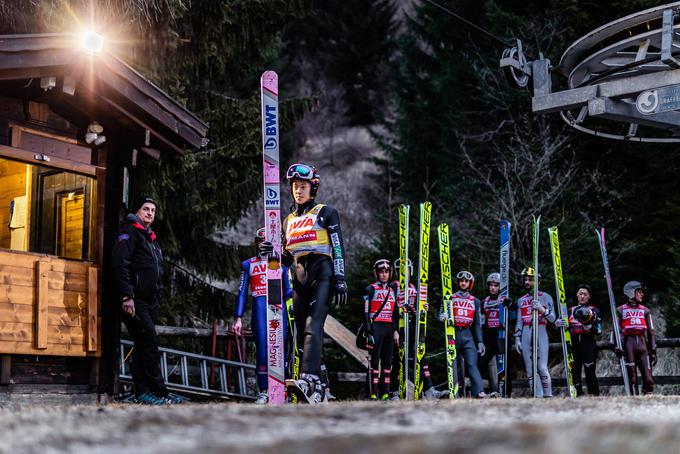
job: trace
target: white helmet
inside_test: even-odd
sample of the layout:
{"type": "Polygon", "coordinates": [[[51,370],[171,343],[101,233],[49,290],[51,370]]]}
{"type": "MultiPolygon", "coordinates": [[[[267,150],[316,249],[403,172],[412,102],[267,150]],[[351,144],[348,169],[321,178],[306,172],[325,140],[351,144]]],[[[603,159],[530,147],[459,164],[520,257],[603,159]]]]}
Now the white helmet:
{"type": "Polygon", "coordinates": [[[489,274],[486,280],[487,285],[491,283],[496,283],[500,285],[501,281],[500,273],[496,272],[489,274]]]}
{"type": "Polygon", "coordinates": [[[645,288],[643,284],[641,282],[637,281],[629,281],[624,285],[623,292],[626,297],[632,300],[635,296],[635,291],[639,289],[640,289],[644,290],[645,288]]]}

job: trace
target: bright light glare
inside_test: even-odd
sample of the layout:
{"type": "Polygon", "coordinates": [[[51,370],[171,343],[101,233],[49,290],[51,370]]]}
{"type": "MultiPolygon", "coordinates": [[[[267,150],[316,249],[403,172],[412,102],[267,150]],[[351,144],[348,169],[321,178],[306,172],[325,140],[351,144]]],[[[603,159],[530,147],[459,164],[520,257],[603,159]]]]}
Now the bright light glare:
{"type": "Polygon", "coordinates": [[[102,51],[104,44],[104,37],[90,30],[83,33],[81,37],[81,47],[85,50],[94,53],[98,53],[102,51]]]}

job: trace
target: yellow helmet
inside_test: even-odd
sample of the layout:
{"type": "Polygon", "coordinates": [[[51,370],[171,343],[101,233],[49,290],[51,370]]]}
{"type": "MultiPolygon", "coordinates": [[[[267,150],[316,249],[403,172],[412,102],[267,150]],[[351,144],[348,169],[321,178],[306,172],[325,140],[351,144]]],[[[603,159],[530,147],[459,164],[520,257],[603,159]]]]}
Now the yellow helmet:
{"type": "MultiPolygon", "coordinates": [[[[536,273],[534,268],[532,267],[526,267],[522,270],[521,274],[522,276],[526,276],[535,277],[536,273]]],[[[541,276],[540,273],[538,273],[538,277],[540,280],[541,276]]]]}

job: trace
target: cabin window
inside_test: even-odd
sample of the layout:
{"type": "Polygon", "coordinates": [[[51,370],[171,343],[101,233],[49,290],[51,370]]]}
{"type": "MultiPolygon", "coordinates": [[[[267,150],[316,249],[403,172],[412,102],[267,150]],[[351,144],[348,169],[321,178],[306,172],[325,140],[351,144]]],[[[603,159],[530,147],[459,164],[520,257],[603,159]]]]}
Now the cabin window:
{"type": "Polygon", "coordinates": [[[93,258],[93,237],[95,197],[95,178],[60,169],[29,164],[0,157],[0,248],[48,254],[70,259],[89,260],[93,258]]]}

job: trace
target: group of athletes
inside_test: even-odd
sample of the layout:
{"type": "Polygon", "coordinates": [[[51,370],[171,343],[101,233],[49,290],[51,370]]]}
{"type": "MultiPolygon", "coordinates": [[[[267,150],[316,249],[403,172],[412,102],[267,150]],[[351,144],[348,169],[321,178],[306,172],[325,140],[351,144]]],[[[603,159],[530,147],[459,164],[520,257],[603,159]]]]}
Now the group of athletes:
{"type": "MultiPolygon", "coordinates": [[[[532,315],[535,309],[538,313],[537,339],[538,343],[537,370],[542,386],[537,387],[539,397],[553,397],[548,364],[549,341],[547,328],[549,324],[559,329],[569,329],[573,344],[573,381],[579,396],[584,394],[581,376],[584,369],[588,394],[600,395],[596,374],[597,351],[596,338],[603,332],[600,311],[590,302],[591,290],[587,284],[579,285],[576,294],[578,303],[569,310],[568,324],[556,313],[553,298],[542,290],[534,300],[534,278],[540,280],[533,268],[527,267],[521,273],[526,293],[514,300],[500,296],[500,274],[492,273],[486,278],[487,296],[481,301],[472,293],[476,279],[470,271],[460,271],[456,276],[457,291],[452,296],[459,375],[470,379],[470,397],[483,398],[495,396],[498,384],[494,373],[489,373],[489,389],[485,392],[481,373],[493,364],[506,343],[499,341],[499,331],[504,329],[504,319],[500,317],[502,305],[508,312],[510,342],[523,359],[532,390],[532,315]]],[[[347,300],[347,287],[345,277],[345,252],[338,213],[333,207],[315,202],[321,181],[317,168],[306,164],[292,164],[286,173],[294,203],[291,212],[282,223],[282,255],[283,275],[291,277],[292,284],[284,278],[284,297],[292,298],[297,346],[301,351],[300,374],[295,387],[309,403],[321,403],[329,399],[328,379],[322,359],[323,329],[331,300],[341,303],[347,300]]],[[[364,289],[364,316],[370,360],[368,382],[369,399],[398,399],[400,361],[394,357],[407,336],[399,322],[404,313],[409,314],[410,340],[415,338],[417,290],[409,284],[408,298],[401,297],[398,281],[392,281],[395,270],[390,261],[383,258],[374,262],[373,271],[375,281],[364,289]]],[[[643,379],[642,393],[651,393],[653,389],[652,369],[656,362],[656,343],[651,314],[643,304],[644,288],[640,282],[630,281],[622,289],[628,301],[616,309],[622,338],[622,348],[615,353],[625,359],[632,394],[639,394],[636,369],[641,371],[643,379]]],[[[248,295],[253,298],[252,327],[257,351],[258,403],[267,403],[266,263],[273,253],[273,245],[264,240],[264,232],[261,228],[254,239],[258,255],[243,262],[239,292],[235,314],[235,331],[240,334],[248,295]]],[[[427,360],[423,360],[420,368],[427,398],[438,398],[449,393],[435,390],[427,360]]],[[[506,397],[512,394],[509,367],[506,367],[506,397]]],[[[439,317],[442,321],[451,315],[439,310],[439,317]]],[[[402,265],[412,274],[411,261],[402,265]]]]}

